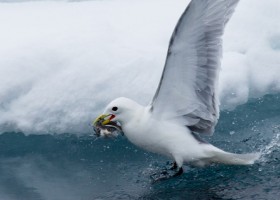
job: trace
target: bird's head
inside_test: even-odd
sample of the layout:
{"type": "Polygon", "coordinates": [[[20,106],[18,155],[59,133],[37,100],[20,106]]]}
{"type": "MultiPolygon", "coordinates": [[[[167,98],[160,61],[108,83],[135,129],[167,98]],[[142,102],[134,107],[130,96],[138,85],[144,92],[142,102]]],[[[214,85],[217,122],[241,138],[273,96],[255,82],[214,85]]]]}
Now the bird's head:
{"type": "Polygon", "coordinates": [[[134,117],[135,117],[135,112],[141,108],[142,106],[130,99],[122,97],[121,97],[114,100],[107,105],[103,113],[103,114],[96,118],[92,125],[96,126],[99,121],[101,122],[100,126],[113,125],[111,124],[116,123],[121,127],[122,126],[129,121],[134,117]]]}

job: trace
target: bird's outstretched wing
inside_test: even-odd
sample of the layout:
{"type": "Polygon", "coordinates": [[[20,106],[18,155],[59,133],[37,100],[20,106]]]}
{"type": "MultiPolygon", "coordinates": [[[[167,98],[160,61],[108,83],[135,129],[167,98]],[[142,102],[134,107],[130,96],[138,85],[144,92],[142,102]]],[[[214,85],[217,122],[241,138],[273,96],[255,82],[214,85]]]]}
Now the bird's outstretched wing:
{"type": "Polygon", "coordinates": [[[158,117],[168,119],[177,119],[192,130],[199,133],[212,134],[219,115],[219,108],[217,94],[217,84],[220,67],[220,60],[222,53],[222,37],[225,25],[231,16],[239,0],[192,0],[178,22],[176,26],[170,41],[167,57],[161,80],[151,105],[152,114],[158,117]]]}

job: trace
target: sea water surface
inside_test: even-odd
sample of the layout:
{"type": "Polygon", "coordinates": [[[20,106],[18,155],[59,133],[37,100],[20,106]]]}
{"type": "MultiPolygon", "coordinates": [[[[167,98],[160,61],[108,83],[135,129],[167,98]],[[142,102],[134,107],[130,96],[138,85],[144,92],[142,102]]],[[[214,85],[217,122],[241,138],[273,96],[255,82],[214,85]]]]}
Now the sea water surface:
{"type": "Polygon", "coordinates": [[[279,199],[280,191],[280,94],[272,94],[256,99],[250,99],[246,104],[242,105],[231,111],[223,111],[214,136],[206,139],[215,145],[225,150],[238,153],[253,152],[262,152],[262,157],[256,164],[249,166],[233,166],[217,165],[201,168],[192,168],[184,165],[184,174],[178,177],[154,183],[150,180],[150,175],[164,168],[169,160],[160,156],[142,151],[128,142],[125,138],[120,136],[116,139],[97,139],[89,133],[87,135],[79,136],[73,134],[47,135],[25,135],[21,133],[5,133],[0,136],[0,199],[14,200],[18,199],[25,200],[65,200],[122,199],[229,199],[279,199]]]}

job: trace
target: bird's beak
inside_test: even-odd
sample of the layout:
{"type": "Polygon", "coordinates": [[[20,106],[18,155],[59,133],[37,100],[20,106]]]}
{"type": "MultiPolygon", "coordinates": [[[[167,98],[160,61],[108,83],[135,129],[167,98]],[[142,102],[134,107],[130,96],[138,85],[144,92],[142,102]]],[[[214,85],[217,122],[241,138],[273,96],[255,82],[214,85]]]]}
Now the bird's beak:
{"type": "Polygon", "coordinates": [[[103,114],[98,117],[93,121],[93,125],[95,125],[98,121],[102,121],[102,125],[106,125],[107,124],[114,118],[115,118],[115,115],[111,114],[103,114]]]}

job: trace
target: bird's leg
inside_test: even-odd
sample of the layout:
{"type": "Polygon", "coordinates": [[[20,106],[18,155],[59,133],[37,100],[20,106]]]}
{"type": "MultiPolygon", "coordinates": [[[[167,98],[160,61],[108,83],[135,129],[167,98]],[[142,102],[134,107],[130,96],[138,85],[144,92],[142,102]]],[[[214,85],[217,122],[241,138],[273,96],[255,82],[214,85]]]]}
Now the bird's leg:
{"type": "Polygon", "coordinates": [[[174,161],[172,164],[171,168],[169,169],[172,170],[176,170],[178,167],[177,163],[174,161]]]}
{"type": "Polygon", "coordinates": [[[182,174],[183,173],[183,169],[181,166],[178,170],[178,166],[176,162],[174,161],[172,164],[171,168],[169,169],[174,171],[175,171],[175,172],[172,177],[178,176],[182,174]]]}
{"type": "Polygon", "coordinates": [[[182,167],[178,168],[178,166],[176,162],[173,162],[171,168],[167,169],[165,169],[162,171],[158,173],[154,173],[151,177],[153,180],[155,182],[168,179],[174,177],[176,177],[182,174],[183,173],[183,169],[182,167]]]}
{"type": "Polygon", "coordinates": [[[176,162],[175,161],[171,164],[173,165],[168,169],[171,170],[176,171],[174,170],[178,171],[174,174],[174,176],[181,175],[183,173],[183,169],[181,166],[178,170],[178,166],[176,162]]]}
{"type": "Polygon", "coordinates": [[[173,177],[178,176],[182,174],[183,174],[183,168],[181,166],[177,171],[173,176],[173,177]]]}

